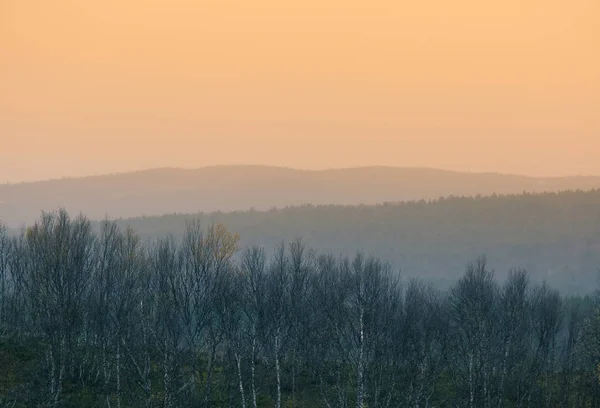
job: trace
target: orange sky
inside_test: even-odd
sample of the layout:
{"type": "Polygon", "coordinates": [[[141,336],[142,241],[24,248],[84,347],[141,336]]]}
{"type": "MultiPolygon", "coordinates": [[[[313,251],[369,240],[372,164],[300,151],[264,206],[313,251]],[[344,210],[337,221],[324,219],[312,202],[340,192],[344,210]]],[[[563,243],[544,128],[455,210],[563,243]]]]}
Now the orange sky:
{"type": "Polygon", "coordinates": [[[540,175],[600,174],[600,2],[596,0],[423,0],[417,1],[289,0],[0,0],[0,182],[53,178],[167,166],[196,167],[215,164],[254,163],[314,168],[372,165],[422,166],[471,171],[495,171],[540,175]]]}

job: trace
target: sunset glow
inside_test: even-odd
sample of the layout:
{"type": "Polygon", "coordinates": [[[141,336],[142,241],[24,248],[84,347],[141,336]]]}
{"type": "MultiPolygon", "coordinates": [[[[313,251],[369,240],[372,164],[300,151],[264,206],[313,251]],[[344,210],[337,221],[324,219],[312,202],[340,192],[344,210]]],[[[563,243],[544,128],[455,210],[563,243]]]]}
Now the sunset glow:
{"type": "Polygon", "coordinates": [[[600,174],[600,3],[596,0],[511,0],[487,2],[468,0],[383,1],[167,0],[0,0],[0,182],[45,179],[167,166],[190,167],[239,163],[279,165],[308,169],[370,165],[416,166],[473,171],[492,171],[538,175],[600,174]]]}

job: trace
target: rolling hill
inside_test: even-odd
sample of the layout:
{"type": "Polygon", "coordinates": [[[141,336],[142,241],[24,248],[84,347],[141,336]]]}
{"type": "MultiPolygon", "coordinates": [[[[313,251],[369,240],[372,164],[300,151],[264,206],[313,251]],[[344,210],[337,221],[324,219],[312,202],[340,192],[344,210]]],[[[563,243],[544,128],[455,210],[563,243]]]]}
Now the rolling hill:
{"type": "Polygon", "coordinates": [[[137,217],[116,221],[123,227],[132,227],[146,240],[154,240],[162,236],[180,237],[185,230],[186,222],[198,218],[203,226],[221,222],[230,230],[240,234],[240,247],[259,245],[271,252],[282,242],[288,242],[301,237],[306,245],[323,253],[351,256],[359,250],[386,260],[405,277],[418,277],[447,288],[462,275],[466,264],[484,254],[501,281],[511,268],[526,268],[535,282],[546,281],[552,286],[566,293],[588,293],[600,287],[600,189],[586,192],[541,193],[467,198],[463,197],[393,204],[348,206],[334,205],[316,206],[308,205],[263,211],[224,212],[205,214],[174,214],[155,217],[137,217]]]}
{"type": "MultiPolygon", "coordinates": [[[[351,256],[359,250],[390,262],[405,277],[418,277],[433,282],[440,287],[447,287],[463,274],[465,264],[484,254],[500,280],[513,268],[526,268],[536,282],[545,281],[566,293],[588,293],[599,287],[600,253],[600,189],[588,191],[580,191],[471,197],[455,197],[390,204],[368,205],[304,205],[264,211],[244,211],[161,215],[116,219],[120,227],[132,227],[143,239],[152,241],[165,236],[182,237],[188,221],[198,219],[204,227],[214,223],[222,223],[230,230],[240,234],[240,247],[259,245],[271,253],[280,243],[302,238],[306,245],[323,253],[351,256]]],[[[99,229],[100,223],[93,220],[94,228],[99,229]]],[[[8,232],[12,234],[19,232],[14,229],[8,232]]]]}
{"type": "Polygon", "coordinates": [[[218,211],[262,210],[307,204],[320,205],[336,204],[343,205],[372,204],[436,198],[444,196],[468,196],[498,194],[515,194],[523,192],[554,192],[566,190],[586,190],[600,187],[600,177],[537,178],[489,173],[463,173],[430,169],[379,167],[369,167],[314,171],[296,170],[285,168],[262,166],[216,166],[190,170],[169,168],[100,176],[0,185],[0,220],[8,226],[17,227],[35,220],[42,211],[50,211],[63,207],[73,214],[82,212],[93,219],[160,215],[167,213],[190,213],[218,211]]]}

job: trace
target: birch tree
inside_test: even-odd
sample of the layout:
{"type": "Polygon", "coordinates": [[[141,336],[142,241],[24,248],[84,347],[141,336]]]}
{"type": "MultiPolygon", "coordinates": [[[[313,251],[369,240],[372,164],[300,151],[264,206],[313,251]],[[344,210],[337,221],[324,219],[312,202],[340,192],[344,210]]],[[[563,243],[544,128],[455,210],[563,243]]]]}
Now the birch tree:
{"type": "Polygon", "coordinates": [[[506,393],[507,388],[512,389],[513,399],[512,403],[516,405],[523,403],[524,399],[531,390],[526,377],[529,373],[528,365],[531,346],[530,345],[532,306],[529,276],[525,270],[513,270],[509,272],[508,278],[501,290],[499,302],[500,313],[499,320],[501,331],[501,357],[499,371],[497,402],[498,408],[503,407],[507,398],[506,393]]]}
{"type": "Polygon", "coordinates": [[[72,221],[66,211],[62,210],[57,213],[43,214],[42,219],[27,230],[26,241],[30,264],[26,283],[27,293],[36,326],[41,331],[49,345],[47,359],[49,367],[48,382],[48,397],[51,405],[56,406],[61,401],[63,384],[69,369],[73,368],[76,354],[77,336],[85,318],[84,314],[93,264],[91,253],[94,241],[89,221],[82,216],[72,221]]]}
{"type": "Polygon", "coordinates": [[[6,227],[0,222],[0,335],[7,330],[8,323],[9,301],[11,295],[9,269],[10,249],[9,240],[6,234],[6,227]]]}
{"type": "Polygon", "coordinates": [[[271,352],[275,378],[275,408],[281,408],[282,404],[282,352],[288,339],[289,331],[289,308],[288,299],[290,287],[290,269],[289,260],[286,253],[285,245],[282,242],[276,250],[271,263],[268,268],[267,283],[267,311],[269,318],[265,340],[265,345],[271,352]]]}
{"type": "Polygon", "coordinates": [[[492,384],[492,372],[494,356],[494,333],[497,320],[496,311],[498,289],[493,277],[493,273],[487,269],[486,260],[481,258],[473,264],[469,264],[465,274],[451,290],[450,303],[452,321],[456,335],[456,348],[454,352],[454,357],[450,363],[453,373],[455,386],[462,392],[458,395],[463,405],[472,408],[479,407],[486,408],[491,406],[492,384]]]}
{"type": "Polygon", "coordinates": [[[259,350],[261,343],[260,339],[265,336],[268,316],[267,303],[267,288],[266,257],[264,249],[255,246],[246,249],[243,254],[241,264],[241,274],[244,281],[242,285],[242,291],[241,293],[244,298],[244,309],[247,326],[250,351],[249,360],[251,372],[250,379],[250,386],[252,407],[257,408],[257,401],[259,390],[256,383],[256,366],[259,350]]]}
{"type": "Polygon", "coordinates": [[[195,220],[187,224],[180,251],[181,272],[173,276],[173,284],[177,289],[177,309],[182,328],[182,339],[192,354],[191,375],[183,386],[187,389],[192,389],[198,378],[205,372],[202,402],[205,406],[211,406],[212,380],[216,362],[218,348],[222,343],[224,332],[219,326],[217,310],[218,301],[226,295],[234,267],[232,259],[238,250],[239,236],[228,231],[224,226],[219,224],[203,229],[199,221],[195,220]],[[207,367],[201,367],[199,357],[201,352],[207,352],[208,358],[207,367]]]}
{"type": "Polygon", "coordinates": [[[446,315],[440,294],[431,286],[413,279],[408,285],[405,294],[402,324],[397,328],[401,329],[396,336],[397,340],[395,353],[397,362],[395,368],[398,372],[404,374],[405,385],[404,392],[404,405],[408,407],[429,407],[443,368],[443,361],[446,345],[444,338],[448,329],[446,315]]]}
{"type": "Polygon", "coordinates": [[[534,388],[535,394],[531,395],[536,402],[548,406],[553,396],[550,381],[555,368],[556,353],[556,338],[561,326],[564,317],[562,300],[558,292],[551,290],[545,283],[534,290],[534,310],[533,331],[536,343],[535,360],[533,376],[541,379],[541,385],[534,388]]]}

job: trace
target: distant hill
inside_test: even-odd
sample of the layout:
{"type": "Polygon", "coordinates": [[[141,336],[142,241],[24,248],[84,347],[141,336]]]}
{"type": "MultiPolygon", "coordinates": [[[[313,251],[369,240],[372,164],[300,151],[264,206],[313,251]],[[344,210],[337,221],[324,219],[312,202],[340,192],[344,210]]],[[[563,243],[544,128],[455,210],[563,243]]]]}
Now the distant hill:
{"type": "Polygon", "coordinates": [[[72,213],[83,212],[93,219],[104,218],[107,214],[110,218],[159,215],[166,213],[185,213],[246,210],[253,208],[257,210],[305,204],[333,204],[352,205],[436,198],[449,195],[464,196],[570,190],[600,188],[600,177],[537,178],[489,173],[465,173],[415,168],[367,167],[319,171],[309,171],[263,166],[216,166],[191,170],[167,168],[120,174],[4,185],[0,185],[0,220],[6,224],[15,227],[36,219],[42,210],[48,211],[63,207],[72,213]]]}
{"type": "Polygon", "coordinates": [[[465,198],[458,197],[398,204],[363,205],[353,206],[329,205],[318,206],[308,205],[263,211],[220,212],[205,214],[169,214],[160,216],[127,218],[118,220],[119,225],[132,227],[146,240],[153,240],[166,235],[181,236],[185,230],[186,222],[198,218],[205,227],[213,223],[221,223],[241,237],[241,246],[260,245],[270,252],[283,241],[288,242],[300,236],[309,247],[337,255],[352,255],[358,250],[376,255],[388,261],[406,277],[421,277],[445,288],[462,275],[466,263],[485,254],[501,280],[512,267],[525,267],[536,282],[546,280],[554,287],[568,293],[588,293],[599,287],[600,251],[600,190],[465,198]]]}
{"type": "Polygon", "coordinates": [[[308,246],[322,252],[338,255],[353,255],[358,250],[373,254],[391,262],[406,277],[421,277],[445,288],[463,274],[465,264],[484,254],[499,278],[503,279],[511,268],[526,268],[537,283],[545,280],[554,287],[568,293],[588,293],[600,287],[600,189],[587,192],[576,192],[529,194],[472,198],[447,198],[428,202],[424,201],[395,204],[360,206],[305,206],[285,208],[278,210],[204,214],[168,215],[157,217],[140,217],[118,221],[123,227],[131,225],[145,240],[167,235],[182,236],[187,221],[198,218],[205,227],[214,222],[223,224],[232,231],[240,234],[242,247],[259,244],[271,252],[278,244],[301,237],[308,246]]]}

